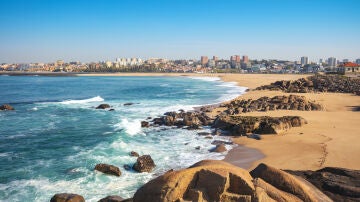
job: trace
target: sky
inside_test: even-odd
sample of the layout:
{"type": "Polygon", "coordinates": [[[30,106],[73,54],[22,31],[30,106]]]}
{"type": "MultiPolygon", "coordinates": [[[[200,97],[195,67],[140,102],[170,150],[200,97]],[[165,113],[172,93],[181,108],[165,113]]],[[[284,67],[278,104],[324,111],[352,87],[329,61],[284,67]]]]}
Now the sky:
{"type": "Polygon", "coordinates": [[[311,61],[317,61],[321,58],[325,59],[332,56],[341,59],[355,59],[360,58],[360,1],[356,0],[223,0],[64,0],[0,0],[0,63],[53,62],[60,59],[67,61],[80,61],[84,62],[112,60],[119,57],[139,57],[145,59],[154,57],[172,59],[199,59],[201,55],[214,56],[227,59],[232,55],[248,55],[250,59],[267,59],[300,60],[300,56],[308,56],[311,61]]]}

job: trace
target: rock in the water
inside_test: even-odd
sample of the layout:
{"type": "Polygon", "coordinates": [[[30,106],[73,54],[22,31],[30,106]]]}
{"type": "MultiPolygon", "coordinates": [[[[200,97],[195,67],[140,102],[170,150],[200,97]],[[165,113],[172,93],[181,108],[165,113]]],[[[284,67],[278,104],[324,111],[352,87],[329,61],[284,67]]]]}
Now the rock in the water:
{"type": "Polygon", "coordinates": [[[129,106],[135,104],[133,103],[124,103],[124,106],[129,106]]]}
{"type": "Polygon", "coordinates": [[[115,166],[107,164],[98,164],[95,166],[95,170],[102,172],[106,174],[118,176],[121,176],[121,172],[119,168],[115,166]]]}
{"type": "Polygon", "coordinates": [[[210,144],[215,145],[224,144],[228,145],[232,145],[234,143],[230,141],[215,140],[210,144]]]}
{"type": "Polygon", "coordinates": [[[101,104],[97,107],[95,108],[98,109],[105,109],[110,108],[110,105],[108,104],[101,104]]]}
{"type": "Polygon", "coordinates": [[[130,156],[139,157],[140,156],[137,152],[133,151],[131,151],[130,154],[130,156]]]}
{"type": "Polygon", "coordinates": [[[58,193],[60,194],[56,194],[51,198],[50,202],[85,202],[85,199],[80,195],[68,193],[58,193]]]}
{"type": "Polygon", "coordinates": [[[109,111],[115,111],[115,109],[109,109],[109,111]]]}
{"type": "Polygon", "coordinates": [[[149,122],[145,121],[141,121],[141,127],[149,127],[149,122]]]}
{"type": "Polygon", "coordinates": [[[198,146],[194,148],[197,150],[201,150],[199,149],[202,147],[198,146]]]}
{"type": "Polygon", "coordinates": [[[201,132],[197,133],[197,135],[202,136],[206,136],[211,135],[211,133],[205,132],[201,132]]]}
{"type": "Polygon", "coordinates": [[[11,105],[5,104],[0,106],[0,110],[9,110],[10,111],[11,110],[15,110],[11,105]]]}
{"type": "Polygon", "coordinates": [[[99,200],[99,202],[121,202],[125,200],[125,199],[122,198],[122,197],[115,195],[111,195],[113,196],[108,196],[99,200]]]}
{"type": "Polygon", "coordinates": [[[155,167],[156,166],[153,160],[150,155],[145,155],[138,157],[137,162],[133,165],[133,169],[137,171],[138,172],[151,172],[155,167]]]}
{"type": "Polygon", "coordinates": [[[122,166],[124,167],[123,168],[126,170],[131,170],[131,166],[127,164],[126,164],[122,166]]]}
{"type": "Polygon", "coordinates": [[[227,151],[226,146],[225,148],[225,144],[221,143],[223,144],[221,144],[215,145],[217,146],[213,149],[209,151],[213,152],[216,152],[221,153],[227,151]]]}

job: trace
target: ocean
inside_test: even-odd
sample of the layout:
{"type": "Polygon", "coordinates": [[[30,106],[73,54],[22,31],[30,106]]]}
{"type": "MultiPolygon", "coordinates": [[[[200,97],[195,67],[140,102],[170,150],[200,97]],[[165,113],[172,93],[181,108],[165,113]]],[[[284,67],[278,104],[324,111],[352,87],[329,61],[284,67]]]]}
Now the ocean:
{"type": "MultiPolygon", "coordinates": [[[[53,77],[31,76],[0,76],[0,104],[10,103],[16,111],[0,111],[0,201],[49,201],[54,194],[63,192],[80,194],[88,201],[96,201],[109,195],[118,195],[124,198],[131,197],[140,186],[170,169],[176,169],[185,168],[203,159],[223,159],[225,154],[211,153],[207,151],[215,146],[210,144],[213,140],[196,135],[198,131],[192,131],[167,127],[141,128],[140,122],[148,117],[157,117],[168,111],[190,110],[197,106],[217,103],[231,99],[245,92],[246,88],[237,86],[233,83],[222,82],[219,78],[205,77],[53,77]],[[128,156],[130,151],[136,151],[141,155],[150,154],[157,166],[151,173],[137,173],[123,169],[123,164],[134,164],[137,158],[128,156]],[[119,166],[122,172],[120,177],[111,176],[95,171],[94,166],[99,163],[105,163],[119,166]],[[101,103],[109,103],[115,111],[94,109],[101,103]],[[123,105],[130,102],[135,104],[128,106],[123,105]],[[200,150],[195,150],[196,146],[200,146],[200,150]]],[[[200,131],[211,131],[208,127],[200,131]]],[[[223,137],[215,137],[215,139],[227,139],[223,137]]]]}

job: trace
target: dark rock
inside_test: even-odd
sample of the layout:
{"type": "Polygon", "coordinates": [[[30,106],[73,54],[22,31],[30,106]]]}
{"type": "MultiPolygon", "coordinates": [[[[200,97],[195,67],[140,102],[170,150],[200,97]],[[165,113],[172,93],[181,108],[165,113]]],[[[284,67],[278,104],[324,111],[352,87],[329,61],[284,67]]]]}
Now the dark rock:
{"type": "Polygon", "coordinates": [[[246,137],[250,138],[258,140],[261,140],[261,135],[257,134],[251,134],[246,137]]]}
{"type": "Polygon", "coordinates": [[[108,196],[99,200],[98,202],[121,202],[125,200],[125,199],[122,198],[122,197],[114,195],[110,196],[108,196]]]}
{"type": "Polygon", "coordinates": [[[110,105],[108,104],[101,104],[97,107],[95,108],[98,109],[103,109],[110,108],[110,105]]]}
{"type": "Polygon", "coordinates": [[[130,156],[139,157],[139,154],[137,152],[133,151],[131,151],[130,154],[130,156]]]}
{"type": "Polygon", "coordinates": [[[133,169],[137,171],[138,172],[151,172],[155,167],[156,166],[153,160],[150,155],[145,155],[138,157],[137,162],[133,165],[133,169]]]}
{"type": "Polygon", "coordinates": [[[51,198],[50,202],[85,202],[85,198],[84,200],[83,196],[75,194],[67,193],[58,193],[60,194],[56,194],[51,198]]]}
{"type": "Polygon", "coordinates": [[[205,136],[205,139],[213,139],[213,137],[211,136],[205,136]]]}
{"type": "Polygon", "coordinates": [[[145,121],[141,121],[141,127],[149,127],[149,122],[145,121]]]}
{"type": "Polygon", "coordinates": [[[234,143],[230,141],[215,140],[210,144],[214,145],[218,145],[222,144],[231,145],[234,143]]]}
{"type": "Polygon", "coordinates": [[[132,169],[130,165],[126,164],[124,165],[123,166],[124,169],[129,171],[130,170],[132,169]]]}
{"type": "Polygon", "coordinates": [[[121,176],[121,172],[119,168],[115,166],[107,164],[98,164],[95,166],[95,170],[102,172],[106,174],[118,176],[121,176]]]}
{"type": "Polygon", "coordinates": [[[5,104],[0,106],[0,111],[3,110],[15,110],[11,105],[5,104]]]}
{"type": "Polygon", "coordinates": [[[316,171],[291,171],[289,170],[285,171],[295,175],[299,176],[310,182],[334,201],[359,201],[360,197],[360,170],[354,170],[342,168],[332,167],[326,167],[316,171]]]}
{"type": "Polygon", "coordinates": [[[197,135],[201,136],[205,136],[212,135],[210,133],[206,132],[201,132],[197,133],[197,135]]]}
{"type": "Polygon", "coordinates": [[[129,106],[135,104],[133,103],[129,102],[131,103],[124,103],[124,106],[129,106]]]}
{"type": "Polygon", "coordinates": [[[201,150],[199,149],[202,147],[198,146],[194,148],[197,150],[201,150]]]}
{"type": "Polygon", "coordinates": [[[115,111],[115,109],[109,109],[109,111],[115,111]]]}

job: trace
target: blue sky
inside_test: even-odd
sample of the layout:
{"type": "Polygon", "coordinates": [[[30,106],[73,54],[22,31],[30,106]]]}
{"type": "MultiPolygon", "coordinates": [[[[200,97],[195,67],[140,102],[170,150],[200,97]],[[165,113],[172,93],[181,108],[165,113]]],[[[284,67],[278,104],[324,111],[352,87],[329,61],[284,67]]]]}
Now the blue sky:
{"type": "Polygon", "coordinates": [[[353,59],[360,58],[360,1],[356,0],[249,0],[245,1],[239,0],[137,0],[0,0],[0,62],[49,62],[61,59],[68,61],[80,61],[84,62],[106,60],[113,60],[117,57],[139,57],[143,58],[158,57],[173,59],[187,58],[198,58],[202,55],[216,55],[223,59],[235,54],[246,55],[254,59],[279,59],[298,60],[302,56],[308,56],[312,61],[333,56],[339,59],[353,59]]]}

